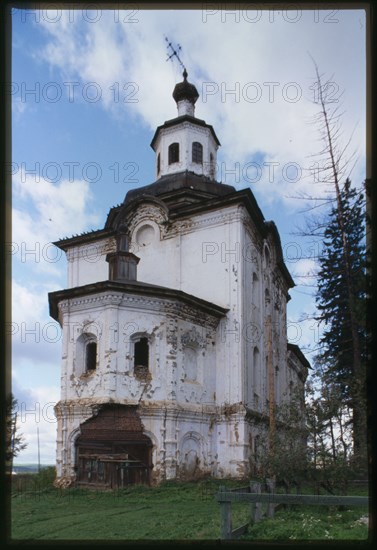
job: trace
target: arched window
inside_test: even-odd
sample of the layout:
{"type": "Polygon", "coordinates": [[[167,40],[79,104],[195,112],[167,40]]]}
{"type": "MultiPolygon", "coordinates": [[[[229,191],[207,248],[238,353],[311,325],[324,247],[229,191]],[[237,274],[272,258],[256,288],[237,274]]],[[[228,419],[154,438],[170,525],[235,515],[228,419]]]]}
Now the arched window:
{"type": "Polygon", "coordinates": [[[193,142],[192,145],[192,162],[200,164],[204,163],[203,162],[203,146],[198,142],[193,142]]]}
{"type": "Polygon", "coordinates": [[[160,172],[160,153],[158,153],[157,160],[157,176],[160,172]]]}
{"type": "Polygon", "coordinates": [[[97,359],[98,351],[97,337],[95,334],[88,332],[84,332],[77,338],[74,362],[74,371],[77,376],[93,373],[97,367],[98,357],[97,359]]]}
{"type": "Polygon", "coordinates": [[[149,373],[149,347],[148,338],[142,336],[134,345],[134,373],[137,378],[145,378],[149,373]]]}
{"type": "Polygon", "coordinates": [[[174,163],[179,162],[179,143],[173,143],[169,146],[168,153],[168,161],[169,165],[174,163]]]}
{"type": "Polygon", "coordinates": [[[97,359],[97,343],[94,341],[90,341],[86,344],[85,349],[85,369],[88,373],[92,372],[96,369],[97,359]]]}

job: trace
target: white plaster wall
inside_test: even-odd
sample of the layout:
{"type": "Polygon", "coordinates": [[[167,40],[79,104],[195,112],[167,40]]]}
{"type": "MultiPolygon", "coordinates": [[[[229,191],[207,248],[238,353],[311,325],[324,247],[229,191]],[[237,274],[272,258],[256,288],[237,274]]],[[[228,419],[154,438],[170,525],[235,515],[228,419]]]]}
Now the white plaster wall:
{"type": "Polygon", "coordinates": [[[154,240],[146,246],[140,246],[137,241],[136,236],[138,229],[146,222],[141,222],[135,229],[132,236],[132,250],[140,259],[138,266],[138,280],[145,282],[182,290],[188,293],[225,307],[229,307],[233,300],[234,289],[237,278],[236,274],[238,259],[234,253],[227,252],[234,247],[239,230],[239,220],[237,220],[237,208],[229,207],[219,211],[202,214],[177,222],[164,234],[159,235],[160,231],[156,230],[154,240]]]}
{"type": "MultiPolygon", "coordinates": [[[[188,293],[225,307],[234,307],[234,298],[239,286],[238,269],[240,262],[240,224],[237,207],[230,207],[212,213],[202,214],[180,222],[176,222],[170,230],[166,232],[153,220],[143,221],[136,225],[133,232],[130,250],[140,258],[137,279],[144,282],[182,290],[188,293]],[[138,231],[146,224],[154,229],[154,235],[148,244],[140,244],[137,239],[138,231]]],[[[67,252],[68,266],[68,288],[108,280],[108,263],[105,259],[108,252],[116,250],[114,240],[109,238],[94,243],[73,247],[67,252]]]]}
{"type": "Polygon", "coordinates": [[[264,311],[262,299],[263,291],[263,278],[261,248],[261,238],[257,240],[254,225],[250,228],[244,226],[242,234],[242,260],[243,300],[244,322],[242,333],[243,352],[242,356],[243,362],[242,366],[243,386],[243,402],[250,408],[259,410],[262,399],[264,399],[262,386],[265,342],[264,319],[264,311]],[[259,363],[255,364],[255,347],[259,353],[259,363]],[[258,282],[254,281],[257,276],[258,282]]]}
{"type": "MultiPolygon", "coordinates": [[[[223,419],[214,426],[213,420],[216,411],[215,396],[225,396],[225,404],[229,403],[230,389],[225,381],[229,379],[225,362],[221,359],[222,345],[213,345],[219,332],[183,319],[167,318],[162,312],[136,307],[122,307],[122,293],[112,293],[108,300],[98,300],[99,306],[93,306],[98,298],[106,293],[92,296],[94,302],[83,301],[81,305],[77,300],[61,304],[64,337],[62,379],[62,401],[90,405],[111,402],[141,405],[145,412],[142,418],[146,432],[155,442],[154,459],[157,475],[164,479],[174,478],[196,455],[199,463],[195,475],[210,472],[220,475],[239,475],[243,468],[244,448],[239,420],[233,416],[223,419]],[[98,335],[98,366],[94,373],[87,375],[78,375],[83,369],[77,363],[76,342],[84,330],[98,335]],[[138,381],[133,374],[133,360],[130,339],[137,334],[146,334],[151,337],[149,362],[151,379],[146,382],[138,381]],[[184,364],[182,357],[185,347],[192,339],[197,341],[199,354],[197,383],[184,381],[184,364]],[[191,451],[187,446],[192,439],[197,441],[191,451]],[[226,451],[226,440],[230,443],[230,452],[226,451]]],[[[81,422],[91,416],[86,407],[84,417],[79,414],[64,416],[59,420],[57,457],[59,475],[73,475],[75,434],[81,422]]],[[[233,391],[237,389],[236,370],[233,366],[233,391]]]]}
{"type": "Polygon", "coordinates": [[[195,475],[212,472],[212,444],[208,436],[209,417],[205,413],[185,411],[178,407],[173,408],[162,404],[157,410],[143,406],[141,413],[141,417],[145,433],[150,435],[155,444],[153,451],[153,475],[156,481],[175,478],[177,476],[184,477],[186,461],[194,455],[198,458],[198,463],[194,465],[195,472],[190,472],[195,475]],[[186,458],[187,450],[191,456],[186,458]]]}
{"type": "Polygon", "coordinates": [[[288,288],[281,274],[276,262],[276,252],[271,238],[263,240],[256,236],[255,229],[249,221],[244,227],[243,234],[243,287],[244,291],[243,306],[245,325],[243,343],[244,347],[242,355],[244,362],[242,370],[244,379],[244,401],[248,407],[259,412],[268,413],[269,386],[267,365],[268,349],[268,332],[266,322],[267,315],[271,316],[272,348],[272,365],[274,373],[274,393],[277,404],[282,403],[282,397],[286,389],[287,362],[286,357],[287,344],[286,323],[286,295],[288,288]],[[257,297],[253,281],[253,273],[257,274],[259,290],[257,297]],[[254,350],[256,346],[259,352],[259,367],[254,364],[254,350]],[[270,301],[266,301],[265,292],[268,288],[270,301]],[[269,254],[264,254],[267,246],[269,254]]]}
{"type": "MultiPolygon", "coordinates": [[[[247,284],[242,290],[242,282],[245,278],[244,273],[250,262],[245,262],[243,244],[244,238],[239,207],[228,207],[219,212],[211,212],[193,217],[185,221],[177,222],[166,234],[155,220],[142,221],[134,227],[132,236],[131,249],[140,259],[137,280],[183,290],[188,293],[230,309],[226,319],[221,320],[217,333],[216,347],[217,351],[216,369],[215,388],[207,389],[205,399],[210,400],[210,393],[216,393],[216,400],[219,404],[244,401],[243,388],[245,381],[245,374],[237,367],[245,368],[245,362],[249,363],[249,359],[244,357],[245,351],[244,339],[249,335],[245,330],[245,326],[250,320],[241,306],[244,292],[248,292],[247,284]],[[139,230],[146,224],[155,231],[152,240],[148,237],[146,244],[138,241],[139,230]]],[[[69,277],[74,286],[107,279],[108,264],[105,260],[105,254],[98,255],[98,262],[88,262],[86,247],[78,248],[70,256],[74,259],[68,264],[74,273],[69,277]]],[[[114,245],[111,241],[102,241],[100,250],[108,250],[114,245]]],[[[133,319],[129,317],[128,321],[122,321],[131,331],[133,319]]],[[[122,360],[117,353],[114,359],[120,364],[122,360]]],[[[261,264],[258,273],[262,284],[261,264]]],[[[261,363],[263,363],[263,347],[261,347],[261,363]]],[[[186,396],[189,391],[189,384],[186,384],[186,396]]],[[[258,315],[262,315],[261,308],[258,315]]],[[[95,384],[93,380],[93,392],[95,384]]]]}
{"type": "Polygon", "coordinates": [[[156,157],[160,154],[160,172],[156,174],[158,178],[165,175],[185,170],[192,171],[197,174],[215,178],[215,172],[218,146],[215,141],[209,128],[198,126],[189,122],[184,122],[171,127],[161,129],[155,145],[156,157]],[[180,149],[180,163],[168,164],[168,148],[173,143],[179,143],[180,149]],[[203,145],[203,164],[195,163],[192,162],[192,143],[196,141],[203,145]],[[210,154],[212,154],[213,161],[210,163],[210,154]]]}
{"type": "Polygon", "coordinates": [[[109,265],[106,261],[106,257],[107,253],[115,251],[115,240],[112,238],[106,238],[70,248],[67,252],[67,288],[72,288],[100,281],[108,280],[109,265]]]}
{"type": "MultiPolygon", "coordinates": [[[[67,356],[64,361],[63,379],[65,383],[64,399],[91,398],[120,400],[125,399],[131,404],[136,404],[140,398],[144,387],[130,372],[132,363],[131,350],[131,337],[138,333],[144,333],[151,334],[158,329],[162,321],[161,315],[148,312],[141,312],[135,309],[117,311],[115,307],[103,306],[98,308],[88,309],[83,309],[70,314],[65,321],[65,326],[69,326],[74,333],[72,337],[67,356]],[[95,332],[91,327],[95,327],[98,335],[97,345],[98,363],[97,369],[92,374],[82,374],[83,366],[77,364],[77,339],[84,332],[95,332]]],[[[160,373],[158,363],[155,359],[154,354],[160,351],[160,339],[156,337],[156,346],[150,346],[151,351],[150,364],[153,377],[160,373]]],[[[160,380],[161,384],[165,384],[165,380],[160,380]]]]}
{"type": "Polygon", "coordinates": [[[56,457],[57,479],[62,478],[75,479],[75,474],[76,454],[75,443],[77,438],[80,433],[80,424],[92,417],[95,413],[96,408],[93,404],[87,403],[83,400],[77,400],[74,402],[60,402],[56,405],[55,409],[58,421],[57,426],[57,442],[56,457]]]}
{"type": "Polygon", "coordinates": [[[220,477],[244,477],[248,474],[249,457],[249,446],[244,444],[245,430],[250,428],[244,424],[243,415],[237,414],[230,418],[225,418],[214,420],[215,416],[199,410],[195,412],[178,408],[162,408],[154,411],[144,406],[141,416],[146,434],[152,434],[157,442],[153,455],[154,473],[156,480],[169,479],[177,476],[182,477],[188,474],[194,477],[209,474],[220,477]],[[196,467],[192,462],[194,455],[197,459],[196,467]]]}
{"type": "MultiPolygon", "coordinates": [[[[93,294],[87,301],[60,308],[63,327],[62,371],[62,400],[140,404],[143,408],[143,423],[155,444],[153,459],[158,477],[173,478],[182,466],[184,456],[192,457],[186,448],[190,439],[202,469],[220,476],[241,476],[247,471],[250,455],[249,436],[253,430],[245,421],[241,402],[262,412],[267,412],[265,309],[264,290],[269,285],[273,326],[273,365],[280,367],[276,379],[276,393],[278,400],[289,387],[289,381],[298,382],[296,373],[286,365],[286,299],[283,295],[280,310],[274,308],[275,293],[283,285],[272,276],[277,262],[270,242],[270,268],[263,261],[263,241],[256,243],[255,230],[249,222],[245,223],[245,211],[236,207],[228,207],[219,212],[210,212],[177,222],[167,230],[153,216],[133,226],[131,249],[139,258],[138,280],[181,290],[228,308],[229,312],[214,332],[202,329],[199,317],[197,324],[159,311],[158,307],[149,307],[141,297],[122,305],[123,294],[114,292],[105,300],[95,301],[93,294]],[[98,368],[92,375],[81,377],[76,355],[76,342],[83,330],[98,334],[98,368]],[[146,333],[150,338],[150,380],[141,382],[133,376],[132,335],[146,333]],[[183,336],[194,327],[205,343],[198,344],[198,380],[185,380],[183,336]],[[260,408],[255,406],[252,380],[254,337],[247,327],[251,322],[260,329],[257,335],[260,355],[260,408]],[[138,242],[136,234],[146,224],[153,228],[151,242],[138,242]],[[258,274],[260,290],[258,303],[254,300],[252,278],[253,271],[258,274]],[[226,415],[220,411],[239,403],[241,408],[226,415]],[[207,407],[220,413],[215,422],[207,407]],[[250,256],[251,246],[255,244],[255,256],[250,256]]],[[[84,245],[68,251],[69,286],[76,286],[108,279],[108,264],[105,260],[106,253],[114,249],[114,240],[103,238],[93,252],[93,245],[84,245]]],[[[72,464],[74,447],[72,435],[84,418],[76,417],[59,421],[58,448],[59,472],[72,464]]]]}
{"type": "Polygon", "coordinates": [[[237,413],[222,415],[216,424],[216,463],[217,461],[216,474],[219,477],[246,477],[248,473],[248,459],[249,449],[247,435],[247,428],[244,418],[244,412],[242,409],[237,413]]]}
{"type": "Polygon", "coordinates": [[[83,300],[76,299],[62,302],[60,308],[63,322],[62,383],[61,399],[65,400],[89,398],[94,399],[107,399],[136,405],[140,400],[147,401],[171,400],[186,403],[214,403],[216,383],[216,352],[216,330],[172,316],[169,322],[164,311],[157,311],[161,301],[145,300],[139,296],[125,298],[120,292],[107,293],[103,292],[83,300]],[[133,339],[138,336],[147,336],[149,340],[149,368],[151,376],[150,380],[141,381],[135,377],[133,370],[133,339]],[[94,334],[97,338],[97,369],[87,375],[80,352],[80,343],[83,334],[94,334]],[[197,348],[198,377],[195,381],[185,381],[184,362],[184,344],[187,340],[197,348]]]}

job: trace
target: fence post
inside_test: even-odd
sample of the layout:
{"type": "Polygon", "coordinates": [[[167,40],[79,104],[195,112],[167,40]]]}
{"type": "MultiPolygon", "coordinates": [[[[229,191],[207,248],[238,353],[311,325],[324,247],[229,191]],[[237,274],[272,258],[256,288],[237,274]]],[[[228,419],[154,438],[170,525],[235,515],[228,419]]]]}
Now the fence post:
{"type": "MultiPolygon", "coordinates": [[[[273,479],[266,479],[266,483],[267,491],[269,494],[273,494],[275,491],[275,480],[273,479]]],[[[267,506],[267,517],[272,519],[274,518],[275,508],[275,504],[270,502],[267,506]]]]}
{"type": "MultiPolygon", "coordinates": [[[[261,520],[262,512],[262,504],[259,502],[254,502],[252,503],[251,504],[251,520],[254,524],[255,523],[259,522],[261,520]]],[[[260,494],[261,492],[261,483],[257,482],[253,482],[251,483],[250,484],[250,492],[252,493],[256,493],[260,494]]]]}
{"type": "MultiPolygon", "coordinates": [[[[232,535],[232,524],[231,501],[220,501],[221,527],[221,538],[227,540],[231,539],[232,535]]],[[[225,486],[220,486],[220,493],[226,490],[225,486]]]]}

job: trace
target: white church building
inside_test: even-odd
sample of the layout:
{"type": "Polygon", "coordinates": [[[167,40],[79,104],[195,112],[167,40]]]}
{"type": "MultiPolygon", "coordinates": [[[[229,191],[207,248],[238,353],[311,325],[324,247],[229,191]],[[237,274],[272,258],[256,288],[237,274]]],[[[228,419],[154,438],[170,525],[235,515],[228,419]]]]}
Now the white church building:
{"type": "Polygon", "coordinates": [[[55,408],[57,419],[57,483],[118,487],[133,483],[157,483],[166,479],[193,479],[204,476],[245,478],[258,470],[258,447],[266,440],[274,408],[297,391],[303,396],[308,363],[298,347],[287,342],[286,305],[294,283],[284,263],[279,235],[274,222],[265,220],[250,189],[237,190],[216,180],[217,151],[220,143],[212,126],[194,115],[198,92],[183,71],[184,80],[176,85],[173,94],[179,114],[157,128],[151,144],[156,156],[156,181],[149,185],[130,190],[122,203],[110,209],[104,228],[53,243],[66,253],[68,268],[67,288],[49,294],[50,314],[62,327],[61,397],[55,408]]]}

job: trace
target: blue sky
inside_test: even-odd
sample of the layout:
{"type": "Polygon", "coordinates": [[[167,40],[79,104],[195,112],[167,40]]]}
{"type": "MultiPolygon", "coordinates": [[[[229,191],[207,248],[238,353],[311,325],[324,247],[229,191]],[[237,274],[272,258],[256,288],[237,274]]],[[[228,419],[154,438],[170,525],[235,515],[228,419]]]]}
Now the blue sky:
{"type": "MultiPolygon", "coordinates": [[[[306,274],[315,268],[314,260],[303,259],[305,248],[314,246],[292,235],[296,225],[303,224],[304,203],[291,198],[299,193],[321,194],[327,190],[313,182],[311,154],[320,151],[319,135],[309,118],[318,112],[313,85],[315,73],[310,54],[316,61],[322,74],[333,83],[334,101],[342,90],[343,141],[353,133],[351,150],[356,152],[357,163],[350,177],[359,185],[365,177],[365,16],[363,10],[307,11],[247,11],[236,14],[212,9],[192,11],[49,11],[13,10],[12,96],[13,122],[13,235],[12,240],[13,280],[13,392],[19,400],[21,427],[29,446],[17,459],[17,463],[37,461],[37,425],[40,431],[42,463],[55,463],[55,423],[52,408],[59,398],[60,372],[60,333],[58,325],[49,317],[47,293],[66,286],[66,264],[64,256],[49,243],[63,237],[104,226],[108,209],[122,201],[128,190],[155,181],[155,158],[150,145],[156,126],[177,115],[171,93],[182,72],[177,63],[167,62],[165,35],[182,46],[181,57],[200,95],[195,115],[213,125],[222,145],[218,159],[218,179],[239,189],[251,187],[266,219],[274,220],[279,230],[288,267],[293,275],[306,274]]],[[[291,292],[288,314],[290,340],[306,349],[315,346],[313,321],[298,322],[302,315],[315,311],[311,291],[299,284],[291,292]]],[[[296,277],[297,284],[308,280],[296,277]]]]}

